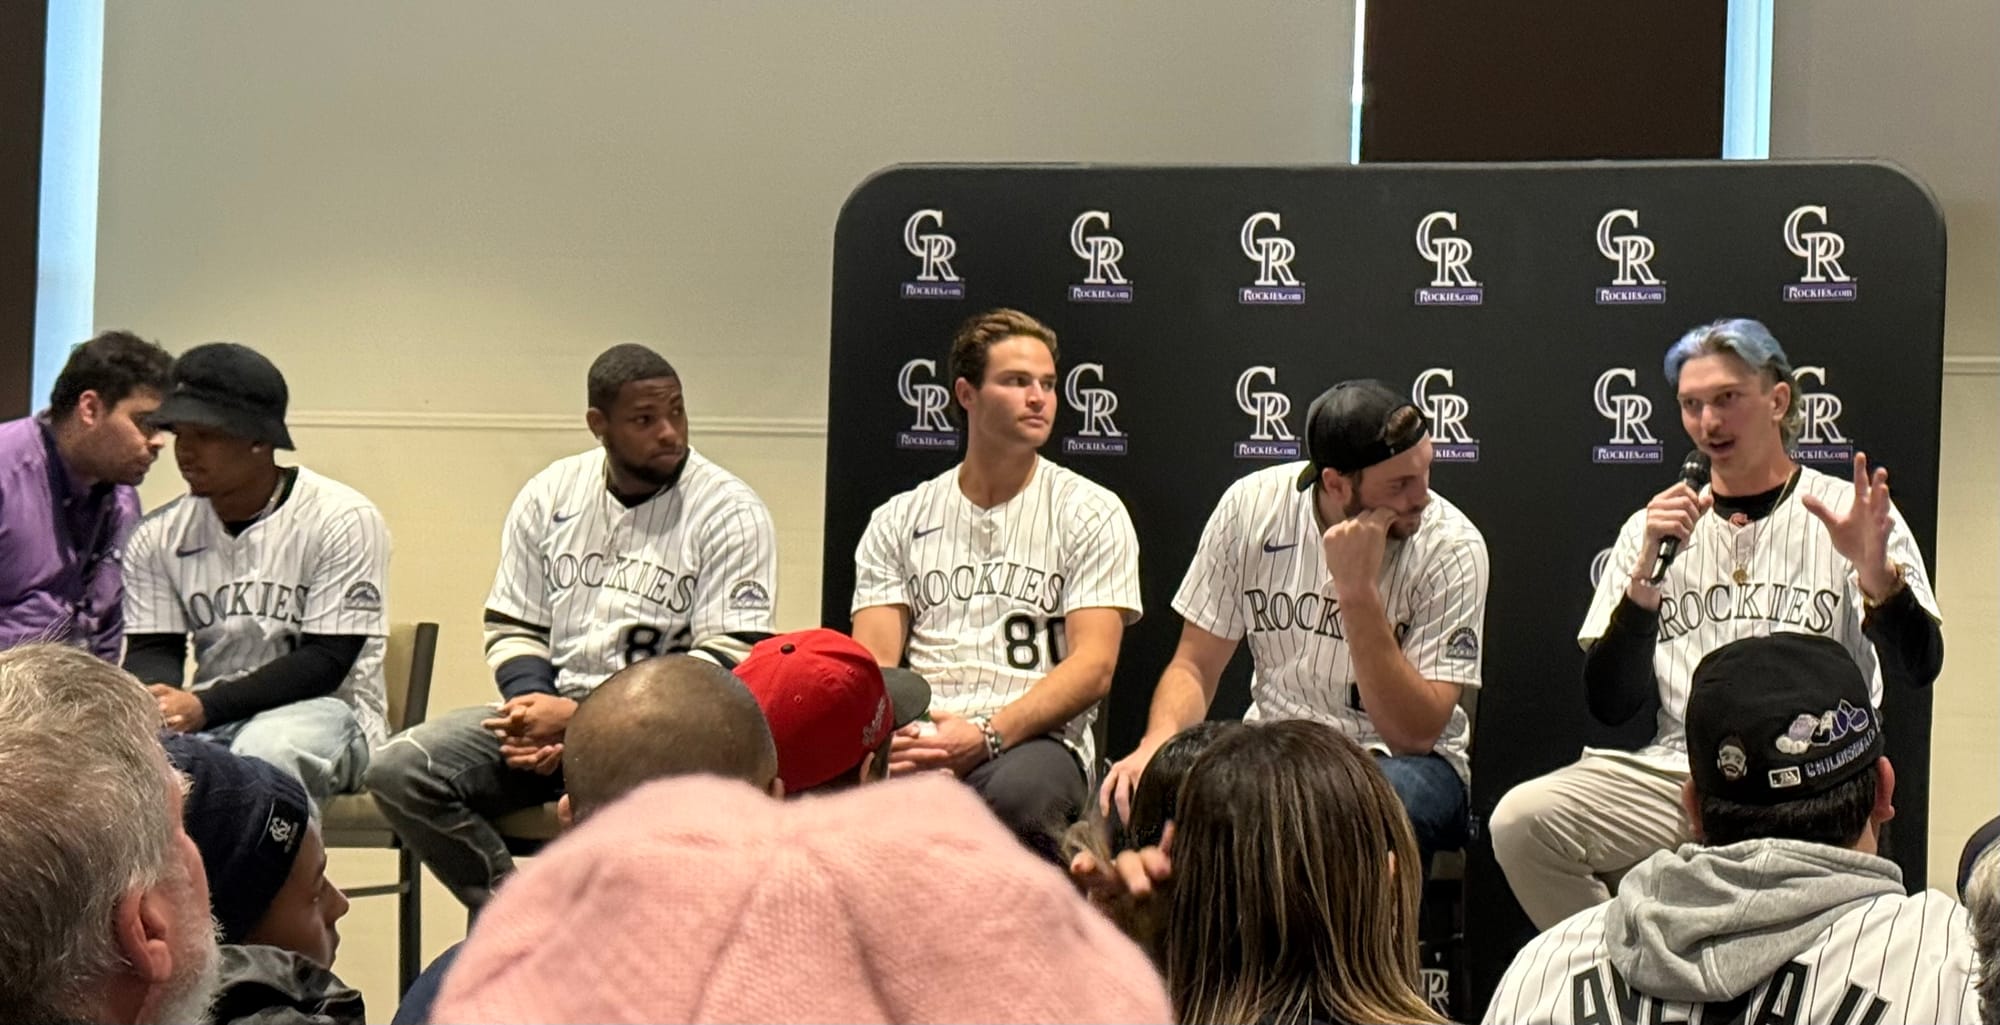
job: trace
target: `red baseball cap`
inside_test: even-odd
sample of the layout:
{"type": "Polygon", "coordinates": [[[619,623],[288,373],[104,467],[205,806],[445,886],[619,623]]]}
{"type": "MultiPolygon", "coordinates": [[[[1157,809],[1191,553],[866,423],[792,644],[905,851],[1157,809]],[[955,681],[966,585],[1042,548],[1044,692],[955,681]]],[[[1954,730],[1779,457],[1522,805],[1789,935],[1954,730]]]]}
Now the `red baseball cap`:
{"type": "Polygon", "coordinates": [[[829,629],[821,628],[774,636],[756,644],[734,671],[757,699],[767,719],[777,748],[780,776],[789,792],[814,788],[853,769],[887,739],[893,730],[917,719],[927,711],[931,693],[923,678],[908,670],[879,667],[870,651],[848,636],[829,629]]]}

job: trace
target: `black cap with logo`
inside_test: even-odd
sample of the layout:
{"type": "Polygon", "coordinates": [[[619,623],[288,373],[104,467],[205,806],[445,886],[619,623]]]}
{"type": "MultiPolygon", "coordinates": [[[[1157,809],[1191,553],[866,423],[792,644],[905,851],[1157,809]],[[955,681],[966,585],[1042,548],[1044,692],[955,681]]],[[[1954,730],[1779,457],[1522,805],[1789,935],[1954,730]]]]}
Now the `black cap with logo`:
{"type": "Polygon", "coordinates": [[[1685,721],[1691,773],[1698,793],[1743,804],[1769,806],[1818,795],[1872,767],[1885,746],[1880,719],[1871,703],[1868,682],[1850,653],[1837,642],[1822,636],[1787,631],[1732,642],[1709,653],[1694,670],[1685,721]]]}
{"type": "Polygon", "coordinates": [[[282,374],[269,360],[249,347],[234,343],[212,343],[191,348],[177,358],[172,372],[172,389],[152,419],[158,426],[171,430],[182,424],[200,424],[238,437],[284,449],[295,447],[284,423],[289,393],[282,374]]]}
{"type": "Polygon", "coordinates": [[[1305,431],[1309,463],[1298,480],[1298,490],[1308,490],[1319,478],[1322,470],[1330,468],[1346,475],[1387,460],[1419,443],[1429,432],[1429,422],[1419,411],[1415,421],[1417,427],[1390,434],[1391,417],[1403,408],[1417,409],[1400,393],[1379,380],[1356,380],[1338,383],[1318,396],[1308,408],[1305,431]]]}

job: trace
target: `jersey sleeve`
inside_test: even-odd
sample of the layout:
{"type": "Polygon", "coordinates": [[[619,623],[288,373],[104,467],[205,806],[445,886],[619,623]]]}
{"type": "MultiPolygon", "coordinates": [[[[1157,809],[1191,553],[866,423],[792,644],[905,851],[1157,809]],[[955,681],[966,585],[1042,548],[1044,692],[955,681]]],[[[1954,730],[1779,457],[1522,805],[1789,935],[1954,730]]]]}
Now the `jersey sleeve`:
{"type": "Polygon", "coordinates": [[[1579,647],[1586,647],[1604,635],[1609,626],[1611,615],[1618,605],[1636,568],[1644,536],[1644,509],[1628,518],[1610,552],[1595,587],[1592,600],[1578,635],[1579,647]]]}
{"type": "Polygon", "coordinates": [[[372,505],[364,505],[345,511],[324,526],[319,539],[319,550],[307,580],[307,590],[300,628],[305,634],[386,637],[388,633],[385,596],[391,543],[384,519],[372,505]]]}
{"type": "Polygon", "coordinates": [[[773,522],[764,502],[746,486],[733,491],[706,521],[696,542],[700,569],[695,599],[689,613],[693,648],[711,647],[720,636],[734,634],[771,634],[774,630],[777,585],[777,544],[773,522]]]}
{"type": "Polygon", "coordinates": [[[1212,634],[1230,640],[1239,640],[1246,633],[1241,596],[1242,554],[1242,485],[1238,484],[1227,490],[1212,512],[1203,530],[1197,550],[1172,602],[1172,607],[1188,622],[1212,634]]]}
{"type": "Polygon", "coordinates": [[[1114,608],[1119,610],[1127,627],[1139,619],[1143,611],[1139,577],[1139,544],[1127,510],[1115,495],[1105,494],[1102,504],[1080,516],[1072,526],[1063,562],[1067,577],[1063,607],[1064,614],[1083,608],[1114,608]]]}
{"type": "Polygon", "coordinates": [[[123,565],[124,599],[124,628],[127,633],[186,634],[188,630],[184,610],[168,569],[167,515],[156,514],[142,520],[127,543],[123,565]]]}
{"type": "Polygon", "coordinates": [[[1891,505],[1891,528],[1887,546],[1887,554],[1891,560],[1902,568],[1905,581],[1913,596],[1931,617],[1941,623],[1942,619],[1936,597],[1926,571],[1921,550],[1900,511],[1891,505]]]}
{"type": "Polygon", "coordinates": [[[903,569],[905,552],[900,500],[892,499],[876,509],[855,552],[856,573],[855,586],[850,613],[877,606],[910,605],[903,569]]]}
{"type": "Polygon", "coordinates": [[[1483,623],[1489,579],[1488,556],[1484,540],[1476,537],[1449,545],[1438,552],[1424,574],[1403,645],[1405,656],[1419,675],[1428,680],[1479,687],[1483,662],[1483,623]]]}
{"type": "Polygon", "coordinates": [[[485,608],[517,621],[545,628],[550,627],[552,618],[541,550],[542,535],[549,527],[549,512],[539,493],[536,481],[530,481],[516,497],[503,524],[500,559],[485,608]]]}

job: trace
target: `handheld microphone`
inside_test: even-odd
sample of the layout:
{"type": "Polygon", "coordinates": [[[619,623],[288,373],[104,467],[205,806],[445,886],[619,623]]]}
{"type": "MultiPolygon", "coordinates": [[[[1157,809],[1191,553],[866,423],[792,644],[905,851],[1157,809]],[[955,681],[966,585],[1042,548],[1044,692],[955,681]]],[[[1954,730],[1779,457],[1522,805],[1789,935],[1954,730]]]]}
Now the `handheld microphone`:
{"type": "MultiPolygon", "coordinates": [[[[1679,479],[1697,492],[1710,482],[1710,459],[1698,449],[1690,451],[1681,464],[1679,479]]],[[[1656,586],[1662,582],[1670,566],[1681,548],[1681,539],[1669,536],[1663,539],[1660,545],[1656,564],[1650,576],[1650,583],[1656,586]]]]}

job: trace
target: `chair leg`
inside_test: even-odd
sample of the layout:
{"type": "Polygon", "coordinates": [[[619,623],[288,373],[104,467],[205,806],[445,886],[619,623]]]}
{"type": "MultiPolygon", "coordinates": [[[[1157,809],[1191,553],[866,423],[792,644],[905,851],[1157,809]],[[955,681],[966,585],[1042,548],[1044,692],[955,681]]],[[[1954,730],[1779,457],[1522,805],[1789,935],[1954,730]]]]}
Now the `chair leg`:
{"type": "Polygon", "coordinates": [[[422,875],[420,862],[410,848],[404,847],[398,850],[400,889],[398,896],[398,933],[399,997],[408,991],[421,971],[421,907],[422,875]]]}

